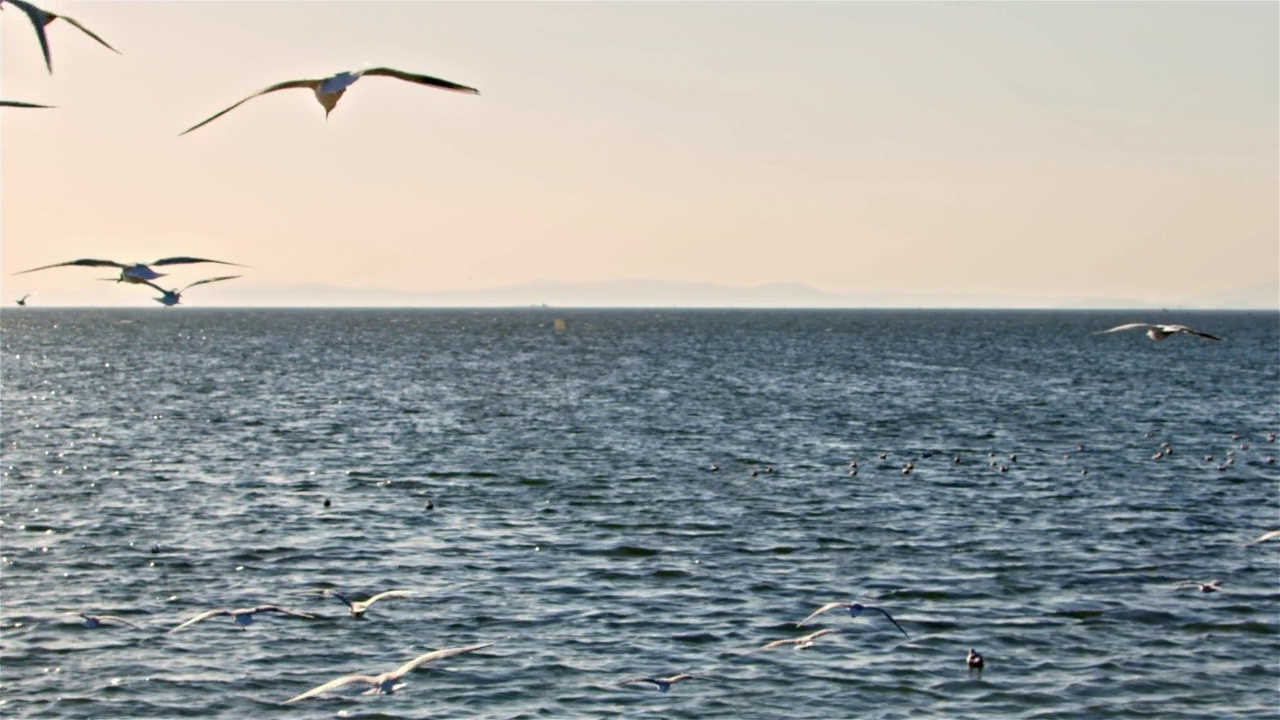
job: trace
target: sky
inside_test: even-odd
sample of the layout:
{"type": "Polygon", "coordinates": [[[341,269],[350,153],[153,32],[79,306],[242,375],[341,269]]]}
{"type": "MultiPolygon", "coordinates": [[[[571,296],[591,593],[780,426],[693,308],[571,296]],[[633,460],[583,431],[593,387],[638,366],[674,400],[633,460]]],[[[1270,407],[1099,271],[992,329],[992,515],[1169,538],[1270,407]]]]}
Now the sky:
{"type": "Polygon", "coordinates": [[[165,288],[235,271],[244,278],[191,289],[183,305],[273,304],[343,302],[353,290],[452,296],[482,304],[488,290],[535,284],[592,284],[608,304],[611,283],[653,280],[652,298],[618,292],[618,304],[679,305],[678,287],[784,285],[881,305],[932,297],[949,306],[1034,306],[1096,298],[1191,307],[1210,299],[1280,308],[1280,4],[1273,2],[330,2],[43,0],[43,8],[73,17],[121,51],[117,56],[62,20],[47,27],[55,74],[47,74],[31,24],[13,6],[0,13],[0,97],[58,107],[0,110],[0,300],[36,290],[32,305],[152,306],[152,289],[99,282],[111,269],[57,268],[13,277],[19,270],[86,257],[134,262],[186,254],[250,266],[173,266],[165,288]],[[479,97],[370,76],[351,87],[328,119],[309,89],[260,96],[188,136],[180,131],[278,81],[322,77],[365,66],[387,66],[477,87],[479,97]]]}

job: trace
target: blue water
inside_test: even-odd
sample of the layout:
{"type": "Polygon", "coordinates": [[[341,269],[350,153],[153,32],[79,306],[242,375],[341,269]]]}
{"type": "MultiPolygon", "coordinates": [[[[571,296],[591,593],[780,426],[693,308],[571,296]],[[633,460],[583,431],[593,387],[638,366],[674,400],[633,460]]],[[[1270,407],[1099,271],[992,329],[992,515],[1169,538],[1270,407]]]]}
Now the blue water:
{"type": "Polygon", "coordinates": [[[610,718],[1277,718],[1280,699],[1280,541],[1243,544],[1280,524],[1280,447],[1266,437],[1280,430],[1280,317],[1276,313],[564,310],[68,310],[6,309],[1,319],[3,472],[0,488],[0,716],[7,718],[610,718]],[[387,671],[430,649],[489,642],[493,647],[421,666],[394,695],[359,696],[360,685],[284,707],[280,702],[341,675],[387,671]],[[313,620],[265,614],[243,632],[225,615],[166,634],[203,610],[271,603],[320,616],[313,620]],[[1117,323],[1150,319],[1185,323],[1226,338],[1221,344],[1184,335],[1154,343],[1138,333],[1094,334],[1117,323]],[[362,596],[394,588],[418,594],[375,604],[364,621],[349,617],[339,600],[304,591],[331,588],[362,596]],[[893,614],[910,638],[877,615],[824,614],[800,630],[794,625],[825,601],[873,603],[893,614]],[[753,649],[823,627],[841,628],[805,651],[753,649]],[[665,693],[619,680],[684,671],[698,675],[665,693]],[[77,611],[118,615],[144,627],[83,627],[77,611]],[[1174,588],[1175,582],[1222,578],[1218,593],[1174,588]],[[987,658],[980,676],[964,666],[970,646],[987,658]]]}

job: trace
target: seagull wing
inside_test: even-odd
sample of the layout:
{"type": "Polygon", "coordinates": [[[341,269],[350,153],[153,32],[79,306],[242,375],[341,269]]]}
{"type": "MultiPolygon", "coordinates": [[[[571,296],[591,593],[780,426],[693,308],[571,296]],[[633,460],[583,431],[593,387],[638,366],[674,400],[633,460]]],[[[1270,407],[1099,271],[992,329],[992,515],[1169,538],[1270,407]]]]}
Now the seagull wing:
{"type": "Polygon", "coordinates": [[[386,76],[418,84],[449,90],[475,94],[480,94],[478,89],[430,76],[409,73],[385,67],[376,67],[362,71],[360,76],[386,76]]]}
{"type": "Polygon", "coordinates": [[[99,615],[95,616],[100,620],[108,620],[122,624],[127,625],[136,629],[142,629],[140,626],[125,619],[117,616],[107,615],[99,615]]]}
{"type": "Polygon", "coordinates": [[[259,96],[280,90],[298,88],[307,88],[314,89],[323,81],[317,80],[295,80],[278,83],[251,95],[182,132],[179,136],[184,135],[207,124],[233,110],[246,102],[259,96]]]}
{"type": "Polygon", "coordinates": [[[1169,332],[1178,332],[1197,336],[1217,341],[1222,341],[1222,338],[1206,333],[1204,333],[1188,327],[1180,325],[1161,326],[1169,332]]]}
{"type": "Polygon", "coordinates": [[[794,638],[790,639],[787,639],[772,641],[760,647],[761,650],[765,650],[786,645],[794,645],[803,641],[803,638],[794,638]]]}
{"type": "Polygon", "coordinates": [[[319,695],[336,688],[355,683],[363,683],[376,686],[380,682],[378,678],[372,676],[360,675],[348,675],[328,682],[285,701],[281,704],[290,704],[301,700],[319,695]]]}
{"type": "Polygon", "coordinates": [[[292,610],[275,605],[261,605],[246,611],[250,613],[273,612],[309,619],[315,619],[314,615],[307,613],[292,610]]]}
{"type": "Polygon", "coordinates": [[[1129,323],[1123,325],[1117,326],[1101,332],[1101,334],[1136,329],[1146,329],[1152,327],[1152,325],[1145,323],[1129,323]]]}
{"type": "Polygon", "coordinates": [[[83,32],[98,42],[105,47],[118,54],[122,54],[100,37],[85,27],[80,23],[72,18],[64,15],[58,15],[54,17],[60,18],[83,32]]]}
{"type": "Polygon", "coordinates": [[[231,614],[232,610],[224,608],[206,611],[166,632],[172,633],[188,626],[218,615],[231,614]]]}
{"type": "Polygon", "coordinates": [[[410,591],[400,590],[389,590],[375,595],[363,602],[366,607],[383,598],[407,597],[411,595],[410,591]]]}
{"type": "Polygon", "coordinates": [[[618,685],[624,685],[644,682],[654,684],[655,686],[660,685],[660,681],[658,678],[647,676],[635,676],[619,682],[618,685]]]}
{"type": "Polygon", "coordinates": [[[1250,545],[1260,543],[1275,538],[1280,537],[1280,529],[1269,531],[1245,544],[1250,545]]]}
{"type": "Polygon", "coordinates": [[[90,259],[86,258],[44,266],[14,273],[14,275],[27,273],[50,268],[66,266],[107,267],[126,268],[130,266],[115,261],[96,259],[90,259]]]}
{"type": "Polygon", "coordinates": [[[49,73],[52,74],[51,56],[46,34],[44,18],[47,14],[35,6],[22,0],[5,0],[20,9],[27,15],[35,29],[49,73]]]}
{"type": "Polygon", "coordinates": [[[196,281],[186,286],[179,291],[178,292],[179,294],[192,287],[203,284],[226,280],[235,279],[242,276],[237,275],[235,276],[223,276],[196,281]]]}
{"type": "Polygon", "coordinates": [[[52,109],[57,106],[50,106],[24,102],[20,101],[4,100],[0,100],[0,106],[7,107],[38,108],[52,109]]]}
{"type": "Polygon", "coordinates": [[[471,652],[488,647],[495,643],[482,643],[474,645],[438,650],[421,655],[406,663],[387,675],[388,678],[393,680],[402,677],[421,665],[439,659],[471,652]]]}
{"type": "Polygon", "coordinates": [[[881,608],[872,606],[866,606],[867,609],[878,611],[888,619],[907,637],[910,637],[901,626],[888,612],[881,608]]]}
{"type": "Polygon", "coordinates": [[[182,256],[165,258],[150,263],[150,265],[158,266],[178,264],[203,263],[210,263],[230,265],[240,267],[245,267],[244,265],[223,261],[192,257],[182,256]]]}
{"type": "Polygon", "coordinates": [[[836,608],[848,608],[851,603],[843,602],[831,602],[824,605],[797,624],[797,628],[803,625],[816,616],[836,608]]]}

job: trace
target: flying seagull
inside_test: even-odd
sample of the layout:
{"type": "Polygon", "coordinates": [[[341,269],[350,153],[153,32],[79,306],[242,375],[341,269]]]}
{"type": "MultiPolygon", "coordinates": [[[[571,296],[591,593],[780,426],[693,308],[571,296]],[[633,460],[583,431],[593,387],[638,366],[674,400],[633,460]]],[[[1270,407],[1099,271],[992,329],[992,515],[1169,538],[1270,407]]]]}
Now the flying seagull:
{"type": "Polygon", "coordinates": [[[404,590],[389,590],[374,595],[363,601],[354,601],[345,595],[335,590],[319,590],[321,594],[334,596],[348,606],[351,616],[358,618],[363,618],[369,606],[381,599],[389,598],[410,597],[412,592],[404,590]]]}
{"type": "Polygon", "coordinates": [[[764,650],[786,645],[793,645],[796,650],[806,649],[812,646],[817,638],[833,633],[839,632],[839,630],[834,628],[827,628],[796,638],[773,641],[762,646],[758,649],[764,650]]]}
{"type": "Polygon", "coordinates": [[[797,623],[797,627],[801,627],[810,620],[819,615],[833,609],[840,608],[847,608],[851,617],[857,618],[865,610],[870,610],[878,612],[882,614],[892,622],[905,636],[909,636],[906,632],[886,610],[875,606],[868,606],[855,602],[831,602],[822,606],[799,623],[797,623]]]}
{"type": "Polygon", "coordinates": [[[231,609],[223,608],[206,611],[168,631],[168,633],[172,633],[198,622],[220,615],[230,615],[236,624],[240,626],[242,630],[247,630],[247,626],[254,622],[253,615],[257,613],[274,612],[309,619],[314,619],[314,615],[291,610],[274,605],[262,605],[249,608],[231,609]]]}
{"type": "Polygon", "coordinates": [[[30,293],[24,294],[21,298],[15,301],[17,305],[21,306],[25,306],[27,303],[27,298],[35,294],[35,291],[30,293]]]}
{"type": "Polygon", "coordinates": [[[1280,537],[1280,529],[1270,531],[1245,544],[1250,545],[1260,543],[1275,538],[1280,537]]]}
{"type": "Polygon", "coordinates": [[[188,289],[195,286],[208,283],[239,278],[239,274],[234,276],[223,276],[196,281],[180,289],[171,290],[166,290],[155,284],[149,281],[144,281],[143,283],[161,292],[163,296],[153,299],[169,308],[179,303],[182,293],[188,289]]]}
{"type": "Polygon", "coordinates": [[[1222,338],[1195,330],[1186,326],[1180,325],[1137,323],[1129,323],[1099,332],[1102,334],[1137,329],[1145,329],[1147,336],[1153,340],[1160,341],[1178,333],[1183,333],[1221,342],[1222,338]]]}
{"type": "Polygon", "coordinates": [[[120,617],[111,615],[93,615],[85,613],[70,613],[77,615],[83,619],[83,623],[86,628],[96,628],[102,625],[109,624],[121,624],[129,626],[136,629],[142,629],[140,626],[120,617]]]}
{"type": "Polygon", "coordinates": [[[57,106],[50,106],[11,100],[4,100],[0,99],[0,107],[38,108],[51,109],[57,106]]]}
{"type": "Polygon", "coordinates": [[[204,262],[244,267],[240,264],[201,258],[180,256],[157,260],[149,264],[137,263],[129,264],[108,260],[86,258],[44,266],[19,272],[13,275],[23,274],[51,268],[67,266],[102,267],[116,267],[122,270],[117,282],[124,282],[141,284],[164,276],[166,274],[155,272],[150,266],[160,266],[180,264],[200,263],[204,262]]]}
{"type": "Polygon", "coordinates": [[[474,645],[438,650],[426,653],[417,657],[394,670],[374,676],[354,674],[338,678],[284,701],[282,704],[289,704],[325,693],[336,688],[356,683],[361,683],[371,686],[364,694],[392,694],[398,688],[397,681],[421,665],[435,660],[475,651],[488,647],[495,643],[483,643],[474,645]]]}
{"type": "Polygon", "coordinates": [[[107,48],[119,54],[117,50],[100,37],[72,18],[64,15],[59,15],[37,7],[23,0],[0,0],[0,10],[6,2],[15,6],[28,16],[36,32],[49,73],[52,73],[51,55],[45,30],[46,26],[60,18],[83,32],[107,48]]]}
{"type": "Polygon", "coordinates": [[[347,89],[363,76],[384,76],[419,84],[449,90],[479,95],[478,89],[429,76],[410,73],[386,67],[375,67],[347,72],[341,72],[323,79],[308,79],[285,81],[271,86],[251,95],[184,131],[180,135],[184,135],[218,118],[254,98],[280,90],[299,88],[304,88],[312,90],[316,98],[325,109],[326,119],[347,89]]]}
{"type": "Polygon", "coordinates": [[[1219,579],[1214,579],[1206,583],[1202,583],[1192,580],[1185,580],[1175,584],[1175,588],[1194,586],[1198,587],[1199,591],[1203,593],[1210,593],[1219,590],[1223,581],[1219,579]]]}
{"type": "Polygon", "coordinates": [[[667,693],[672,685],[686,679],[694,678],[693,674],[681,673],[667,677],[636,676],[619,682],[618,685],[624,685],[643,682],[654,684],[660,693],[667,693]]]}

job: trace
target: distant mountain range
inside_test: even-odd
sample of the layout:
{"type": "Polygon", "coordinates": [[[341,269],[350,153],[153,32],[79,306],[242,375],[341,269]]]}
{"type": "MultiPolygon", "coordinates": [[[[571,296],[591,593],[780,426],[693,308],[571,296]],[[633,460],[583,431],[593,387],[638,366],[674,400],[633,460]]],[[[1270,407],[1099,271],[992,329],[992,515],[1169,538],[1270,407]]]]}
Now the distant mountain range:
{"type": "Polygon", "coordinates": [[[1096,309],[1160,308],[1203,309],[1280,309],[1280,282],[1267,283],[1234,291],[1198,296],[1181,303],[1161,304],[1126,298],[1106,298],[1079,296],[1043,296],[882,293],[841,294],[823,291],[801,283],[777,283],[752,286],[733,286],[714,283],[638,280],[572,283],[548,281],[477,290],[421,292],[372,287],[345,287],[320,284],[262,285],[248,280],[224,285],[206,295],[189,299],[193,305],[284,307],[512,307],[541,305],[571,307],[876,308],[1029,308],[1096,309]]]}

